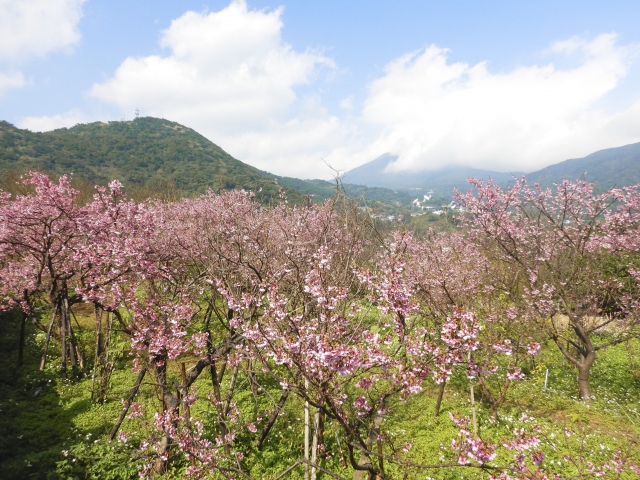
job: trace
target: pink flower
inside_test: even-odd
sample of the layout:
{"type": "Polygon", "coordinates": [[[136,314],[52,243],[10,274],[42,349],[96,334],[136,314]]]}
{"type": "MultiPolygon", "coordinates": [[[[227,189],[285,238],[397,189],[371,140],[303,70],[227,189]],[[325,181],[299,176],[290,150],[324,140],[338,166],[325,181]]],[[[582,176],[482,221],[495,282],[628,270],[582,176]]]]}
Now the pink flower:
{"type": "Polygon", "coordinates": [[[530,355],[536,355],[539,351],[541,347],[542,346],[538,343],[532,343],[527,346],[527,353],[530,355]]]}
{"type": "Polygon", "coordinates": [[[522,373],[520,368],[514,368],[507,373],[507,378],[512,381],[525,379],[524,378],[524,374],[522,373]]]}

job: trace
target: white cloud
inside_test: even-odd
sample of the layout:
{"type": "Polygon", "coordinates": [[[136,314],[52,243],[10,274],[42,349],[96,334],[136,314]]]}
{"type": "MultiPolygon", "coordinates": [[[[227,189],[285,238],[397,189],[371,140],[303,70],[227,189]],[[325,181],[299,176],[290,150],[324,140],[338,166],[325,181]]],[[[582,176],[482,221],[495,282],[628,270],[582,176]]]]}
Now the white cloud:
{"type": "MultiPolygon", "coordinates": [[[[395,169],[432,169],[454,164],[506,171],[531,171],[567,158],[582,156],[602,148],[640,141],[640,101],[620,111],[607,111],[608,101],[627,74],[638,47],[618,45],[615,34],[604,34],[594,38],[574,37],[553,44],[543,53],[553,60],[544,65],[523,65],[508,71],[493,73],[486,61],[474,65],[449,61],[447,50],[434,46],[402,56],[388,64],[383,75],[369,84],[362,110],[351,95],[338,103],[341,113],[332,116],[315,95],[299,96],[299,86],[315,86],[339,70],[330,58],[315,50],[297,51],[282,39],[282,10],[250,10],[244,0],[235,0],[218,12],[186,12],[161,33],[159,44],[167,50],[165,54],[125,59],[109,80],[94,84],[88,96],[117,106],[127,113],[139,107],[141,114],[167,118],[195,129],[241,160],[273,173],[310,178],[329,175],[325,162],[340,169],[361,164],[389,151],[400,156],[395,169]]],[[[24,119],[21,125],[36,130],[46,130],[87,120],[78,110],[59,115],[24,119]]]]}
{"type": "Polygon", "coordinates": [[[44,116],[36,117],[32,116],[23,118],[19,123],[20,128],[27,129],[36,132],[41,132],[54,130],[60,128],[67,128],[72,127],[80,123],[87,123],[92,120],[78,109],[73,109],[65,113],[48,116],[44,116]]]}
{"type": "Polygon", "coordinates": [[[353,103],[354,101],[354,96],[350,95],[339,102],[340,109],[341,108],[347,110],[352,110],[354,107],[353,103]]]}
{"type": "Polygon", "coordinates": [[[2,97],[5,91],[14,88],[18,88],[24,86],[26,82],[22,73],[16,71],[4,73],[0,71],[0,97],[2,97]]]}
{"type": "Polygon", "coordinates": [[[78,24],[82,16],[82,5],[85,0],[0,0],[0,95],[10,88],[23,87],[26,83],[21,72],[15,70],[16,66],[20,65],[34,57],[42,56],[54,51],[64,50],[79,41],[80,35],[78,28],[78,24]]]}
{"type": "Polygon", "coordinates": [[[0,60],[9,61],[21,61],[28,57],[41,56],[53,51],[63,49],[77,42],[81,38],[77,27],[82,15],[82,5],[85,0],[0,0],[0,60]]]}
{"type": "Polygon", "coordinates": [[[616,34],[604,34],[590,40],[580,36],[552,44],[548,53],[570,57],[578,66],[559,68],[552,63],[542,66],[522,66],[506,73],[491,73],[485,61],[472,66],[465,63],[449,63],[446,50],[435,46],[400,57],[387,65],[384,76],[371,83],[363,111],[363,119],[382,128],[382,133],[373,145],[380,153],[389,152],[400,155],[394,169],[433,169],[447,165],[458,164],[504,171],[531,171],[567,158],[585,155],[599,149],[640,140],[640,102],[623,112],[611,113],[601,108],[600,104],[608,93],[615,89],[626,74],[637,48],[616,45],[616,34]]]}
{"type": "MultiPolygon", "coordinates": [[[[273,121],[258,130],[248,130],[219,137],[220,143],[231,152],[243,151],[242,160],[251,159],[251,164],[263,170],[287,176],[302,178],[331,178],[333,174],[332,168],[341,168],[350,157],[353,150],[353,137],[355,130],[336,117],[329,114],[321,104],[319,98],[314,97],[300,101],[298,112],[286,121],[273,121]]],[[[358,158],[361,164],[371,158],[358,158]]]]}
{"type": "MultiPolygon", "coordinates": [[[[243,0],[236,0],[219,12],[188,12],[172,22],[169,28],[162,32],[160,44],[169,50],[168,55],[125,59],[110,80],[93,86],[90,96],[115,104],[128,111],[138,107],[142,114],[168,118],[193,128],[222,146],[239,159],[276,171],[281,158],[290,158],[285,151],[277,153],[280,148],[297,150],[292,139],[299,134],[312,138],[318,131],[335,131],[334,120],[324,112],[310,120],[309,113],[305,113],[305,101],[297,96],[295,87],[314,82],[321,68],[334,70],[334,62],[319,52],[309,50],[299,53],[281,39],[282,9],[270,11],[251,11],[243,0]],[[304,124],[311,130],[298,132],[298,126],[304,124]]],[[[307,152],[314,150],[311,144],[307,152]]]]}

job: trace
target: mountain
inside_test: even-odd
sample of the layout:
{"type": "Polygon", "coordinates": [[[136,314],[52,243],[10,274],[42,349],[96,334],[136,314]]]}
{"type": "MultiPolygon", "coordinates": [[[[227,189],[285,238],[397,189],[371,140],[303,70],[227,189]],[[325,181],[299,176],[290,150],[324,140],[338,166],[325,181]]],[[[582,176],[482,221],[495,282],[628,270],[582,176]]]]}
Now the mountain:
{"type": "Polygon", "coordinates": [[[113,179],[118,179],[130,190],[152,194],[162,189],[171,189],[174,196],[187,196],[203,192],[210,188],[214,190],[241,188],[256,192],[259,200],[266,201],[276,197],[282,188],[292,201],[299,202],[304,198],[296,189],[278,185],[276,177],[241,162],[204,137],[193,130],[171,121],[143,116],[132,121],[99,122],[77,125],[72,128],[62,128],[49,132],[37,133],[17,128],[7,122],[0,122],[0,172],[17,172],[22,173],[32,170],[53,174],[74,173],[74,178],[104,184],[113,179]]]}
{"type": "MultiPolygon", "coordinates": [[[[192,129],[164,119],[142,117],[131,121],[83,124],[42,133],[19,129],[7,122],[0,121],[0,171],[4,184],[13,179],[7,172],[20,173],[35,170],[53,174],[74,173],[74,178],[104,185],[112,179],[119,179],[131,193],[137,193],[137,197],[153,196],[168,190],[173,198],[201,193],[210,188],[217,191],[238,188],[255,191],[260,202],[268,202],[284,190],[292,202],[301,203],[305,195],[318,202],[335,195],[336,183],[322,180],[304,180],[274,175],[244,164],[192,129]]],[[[454,188],[465,191],[469,188],[467,177],[491,179],[496,183],[506,185],[522,172],[504,173],[461,167],[451,167],[436,171],[385,173],[384,169],[398,158],[388,153],[350,171],[343,178],[344,191],[350,196],[395,209],[399,204],[408,205],[415,197],[433,191],[432,197],[449,198],[454,188]]],[[[640,183],[640,143],[598,151],[583,158],[567,160],[527,175],[528,181],[548,186],[565,178],[572,180],[583,177],[602,188],[640,183]]]]}
{"type": "MultiPolygon", "coordinates": [[[[160,196],[168,190],[166,197],[176,198],[202,193],[208,189],[223,190],[242,188],[256,192],[258,199],[266,203],[279,195],[280,189],[284,190],[290,200],[299,204],[307,195],[315,201],[322,201],[336,194],[336,183],[322,180],[304,180],[273,175],[250,166],[234,158],[219,147],[193,130],[174,122],[152,117],[141,117],[132,121],[98,122],[41,133],[20,129],[4,121],[0,121],[0,172],[4,183],[11,183],[17,175],[33,170],[51,174],[74,174],[74,179],[95,184],[104,184],[113,179],[119,179],[134,197],[160,196]]],[[[352,197],[394,206],[398,203],[407,204],[413,200],[409,194],[384,188],[369,188],[362,185],[344,185],[345,192],[352,197]]]]}
{"type": "Polygon", "coordinates": [[[466,167],[451,167],[434,171],[418,171],[384,172],[387,166],[397,160],[398,157],[387,153],[382,155],[374,160],[352,170],[345,174],[344,181],[348,183],[364,184],[370,187],[383,187],[400,190],[433,191],[436,196],[448,198],[454,189],[465,190],[469,188],[467,178],[472,177],[486,180],[490,178],[496,183],[503,183],[511,181],[514,176],[521,176],[521,172],[506,173],[490,171],[466,167]]]}
{"type": "Polygon", "coordinates": [[[629,145],[601,150],[582,158],[566,160],[527,175],[527,183],[538,183],[546,187],[550,186],[554,183],[560,182],[565,178],[569,180],[575,180],[584,177],[587,181],[595,183],[598,188],[607,189],[613,186],[625,186],[640,183],[640,143],[629,144],[629,145]]]}
{"type": "MultiPolygon", "coordinates": [[[[344,177],[344,181],[378,187],[383,187],[401,190],[419,190],[424,191],[433,190],[437,196],[449,197],[454,188],[468,190],[467,178],[472,177],[486,180],[490,177],[495,183],[506,185],[512,183],[514,176],[523,176],[523,172],[504,173],[461,167],[451,167],[435,171],[407,172],[388,173],[384,171],[389,164],[397,160],[397,157],[387,153],[367,163],[348,172],[344,177]]],[[[583,158],[566,160],[526,175],[528,183],[538,183],[543,186],[548,187],[565,179],[574,180],[584,177],[587,181],[592,182],[599,188],[607,189],[613,186],[622,186],[640,183],[640,142],[629,145],[597,151],[583,158]]]]}

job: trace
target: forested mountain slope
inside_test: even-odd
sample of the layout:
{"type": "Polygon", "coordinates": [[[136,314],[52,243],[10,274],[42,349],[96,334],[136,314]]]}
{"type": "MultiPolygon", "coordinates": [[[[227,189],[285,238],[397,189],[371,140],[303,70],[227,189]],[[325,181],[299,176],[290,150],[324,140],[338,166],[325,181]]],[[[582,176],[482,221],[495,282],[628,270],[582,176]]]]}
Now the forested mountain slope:
{"type": "Polygon", "coordinates": [[[292,200],[301,200],[302,196],[296,190],[279,186],[274,175],[268,174],[237,160],[213,143],[193,130],[171,121],[143,116],[132,121],[98,122],[59,129],[49,132],[37,133],[17,128],[6,122],[0,122],[0,172],[12,171],[25,172],[33,170],[56,174],[73,173],[75,177],[97,183],[104,184],[113,179],[118,179],[128,188],[154,190],[172,188],[177,196],[187,196],[205,191],[210,188],[216,191],[240,188],[255,191],[264,200],[275,197],[282,187],[292,200]]]}
{"type": "MultiPolygon", "coordinates": [[[[34,170],[52,174],[67,174],[73,172],[75,178],[103,185],[114,178],[120,180],[129,191],[133,190],[136,196],[157,195],[169,189],[172,198],[199,194],[210,188],[216,191],[236,189],[244,189],[256,192],[260,201],[270,201],[283,190],[291,201],[299,203],[306,194],[314,201],[323,201],[336,193],[336,183],[323,180],[304,180],[273,175],[246,164],[234,158],[212,142],[191,129],[171,121],[150,117],[142,117],[131,121],[97,122],[41,133],[20,129],[4,121],[0,121],[0,175],[8,172],[23,173],[34,170]]],[[[365,196],[368,201],[394,205],[398,202],[408,204],[412,199],[411,195],[384,188],[368,188],[362,185],[345,185],[346,194],[355,197],[365,196]]]]}
{"type": "Polygon", "coordinates": [[[613,186],[623,186],[636,184],[640,182],[640,142],[619,147],[601,150],[582,158],[566,160],[527,175],[529,183],[535,182],[545,186],[560,182],[564,179],[573,180],[584,177],[587,181],[594,183],[601,189],[607,189],[613,186]]]}

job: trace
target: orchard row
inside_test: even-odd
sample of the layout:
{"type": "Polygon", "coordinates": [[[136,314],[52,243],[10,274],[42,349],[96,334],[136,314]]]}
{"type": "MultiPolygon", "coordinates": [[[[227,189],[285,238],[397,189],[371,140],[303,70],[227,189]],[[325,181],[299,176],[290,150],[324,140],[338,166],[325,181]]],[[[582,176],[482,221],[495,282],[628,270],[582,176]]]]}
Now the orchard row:
{"type": "MultiPolygon", "coordinates": [[[[454,197],[462,212],[457,233],[430,233],[422,240],[400,230],[382,238],[371,219],[341,195],[321,205],[292,206],[285,199],[268,208],[253,201],[250,192],[234,191],[170,203],[128,201],[118,181],[97,189],[93,201],[81,205],[66,176],[56,181],[34,172],[25,181],[31,193],[15,196],[0,192],[0,296],[2,309],[17,308],[47,336],[40,368],[44,368],[50,345],[59,346],[61,375],[78,379],[87,370],[70,317],[73,304],[93,304],[96,314],[96,345],[94,367],[100,385],[107,371],[104,311],[128,337],[138,378],[109,437],[114,440],[125,416],[141,415],[134,397],[145,376],[155,383],[160,400],[148,439],[140,443],[141,476],[164,474],[173,462],[185,461],[190,479],[215,474],[231,478],[246,478],[247,437],[258,450],[268,441],[286,404],[297,397],[314,416],[300,460],[316,477],[325,421],[336,425],[350,466],[372,478],[385,478],[384,465],[404,462],[380,432],[381,420],[395,416],[403,401],[431,384],[439,384],[440,398],[455,368],[463,370],[496,417],[512,383],[524,379],[523,370],[542,345],[552,341],[577,371],[577,390],[584,401],[591,399],[589,375],[599,350],[639,335],[640,270],[640,190],[637,186],[597,193],[585,182],[564,182],[551,191],[528,186],[522,178],[509,190],[472,180],[473,191],[454,197]],[[261,391],[279,392],[250,412],[242,411],[237,396],[248,387],[257,397],[261,391]],[[190,407],[204,395],[215,412],[215,419],[192,416],[190,407]],[[186,359],[194,366],[172,382],[170,363],[186,359]],[[194,387],[203,374],[211,377],[209,392],[194,387]]],[[[534,429],[516,432],[500,446],[481,441],[474,420],[452,418],[461,430],[453,445],[457,457],[440,468],[472,467],[488,471],[492,478],[555,478],[543,455],[534,429]],[[494,462],[499,447],[514,451],[514,461],[501,465],[494,462]]],[[[605,464],[586,467],[592,474],[639,470],[618,452],[605,464]]]]}

